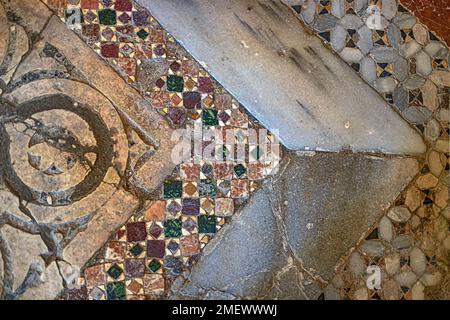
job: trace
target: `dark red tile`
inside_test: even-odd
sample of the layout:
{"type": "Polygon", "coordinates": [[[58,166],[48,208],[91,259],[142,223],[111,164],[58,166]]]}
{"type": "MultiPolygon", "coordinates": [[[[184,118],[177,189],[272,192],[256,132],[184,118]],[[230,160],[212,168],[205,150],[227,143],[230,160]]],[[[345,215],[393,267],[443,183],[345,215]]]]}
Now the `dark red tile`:
{"type": "Polygon", "coordinates": [[[127,231],[127,241],[131,242],[142,241],[146,240],[147,234],[146,226],[145,222],[135,222],[133,223],[128,223],[126,227],[127,231]]]}

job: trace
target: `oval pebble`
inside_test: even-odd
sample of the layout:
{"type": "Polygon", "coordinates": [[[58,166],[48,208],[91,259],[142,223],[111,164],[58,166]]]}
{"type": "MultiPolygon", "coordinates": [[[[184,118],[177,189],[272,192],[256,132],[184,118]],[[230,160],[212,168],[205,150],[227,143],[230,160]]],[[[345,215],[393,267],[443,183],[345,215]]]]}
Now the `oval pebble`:
{"type": "Polygon", "coordinates": [[[394,207],[390,210],[389,211],[387,215],[389,218],[395,222],[402,223],[406,222],[411,218],[411,214],[409,210],[405,207],[401,206],[396,206],[398,207],[394,207]]]}
{"type": "Polygon", "coordinates": [[[426,269],[427,261],[427,260],[423,252],[419,248],[415,247],[411,250],[410,255],[410,265],[412,269],[419,277],[423,275],[426,269]]]}
{"type": "Polygon", "coordinates": [[[408,270],[409,271],[405,271],[398,274],[394,277],[395,281],[401,286],[407,287],[411,287],[418,279],[417,275],[413,272],[408,270]]]}

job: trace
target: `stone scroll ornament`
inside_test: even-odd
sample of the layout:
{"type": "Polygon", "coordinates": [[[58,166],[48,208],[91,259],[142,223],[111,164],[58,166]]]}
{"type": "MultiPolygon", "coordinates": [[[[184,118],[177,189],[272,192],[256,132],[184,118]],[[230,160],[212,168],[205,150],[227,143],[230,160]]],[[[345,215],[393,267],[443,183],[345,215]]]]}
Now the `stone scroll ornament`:
{"type": "MultiPolygon", "coordinates": [[[[1,34],[0,45],[0,190],[10,193],[13,201],[3,201],[0,206],[0,253],[3,263],[0,275],[0,299],[18,299],[29,289],[42,284],[44,269],[39,262],[31,262],[27,273],[21,283],[16,282],[13,243],[8,238],[4,227],[40,237],[47,250],[41,253],[37,260],[42,259],[46,267],[55,262],[61,275],[60,263],[70,263],[63,258],[63,250],[79,233],[85,229],[100,207],[105,205],[111,197],[119,197],[115,191],[121,188],[134,194],[138,192],[129,181],[135,167],[131,168],[128,150],[130,131],[135,131],[150,148],[135,162],[142,165],[158,148],[158,144],[134,122],[126,121],[132,119],[98,91],[87,83],[73,65],[54,47],[47,43],[38,48],[40,57],[53,58],[58,70],[33,70],[15,75],[14,70],[28,50],[22,53],[17,45],[21,38],[29,43],[27,35],[19,25],[1,19],[0,27],[10,33],[1,34]]],[[[67,287],[67,279],[62,275],[63,286],[67,287]]]]}

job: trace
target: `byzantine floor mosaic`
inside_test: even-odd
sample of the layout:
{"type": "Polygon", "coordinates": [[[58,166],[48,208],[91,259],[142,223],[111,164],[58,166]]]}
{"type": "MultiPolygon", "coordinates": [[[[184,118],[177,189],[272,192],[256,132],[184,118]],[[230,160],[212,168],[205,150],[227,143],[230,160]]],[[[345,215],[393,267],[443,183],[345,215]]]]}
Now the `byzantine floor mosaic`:
{"type": "MultiPolygon", "coordinates": [[[[245,145],[249,157],[219,164],[208,161],[180,165],[164,183],[156,200],[138,212],[118,231],[83,271],[81,289],[66,290],[61,296],[66,299],[145,299],[164,298],[173,278],[189,269],[203,248],[258,186],[259,182],[276,167],[277,163],[251,163],[261,156],[259,148],[244,137],[249,128],[260,128],[256,121],[251,120],[239,104],[198,65],[158,24],[145,10],[128,0],[44,0],[46,4],[97,53],[148,100],[151,106],[167,119],[173,128],[189,128],[197,124],[217,132],[232,129],[237,140],[245,145]]],[[[450,80],[448,48],[409,12],[395,1],[304,1],[290,0],[292,7],[304,22],[346,61],[398,111],[423,134],[429,147],[421,173],[397,200],[393,206],[348,258],[344,258],[332,283],[326,288],[322,298],[379,299],[418,299],[443,295],[435,290],[450,290],[448,272],[450,243],[449,228],[450,212],[448,207],[449,167],[449,122],[450,80]],[[368,290],[365,285],[367,265],[379,265],[383,271],[383,281],[380,290],[368,290]],[[369,29],[365,22],[372,17],[373,11],[381,12],[381,21],[376,30],[369,29]]],[[[225,146],[211,151],[211,157],[223,157],[232,151],[225,146]]],[[[270,143],[274,142],[272,134],[263,137],[270,143]]],[[[205,137],[205,148],[211,138],[205,137]]]]}
{"type": "MultiPolygon", "coordinates": [[[[212,134],[203,134],[203,145],[194,156],[194,160],[206,152],[210,158],[223,159],[237,150],[230,145],[225,145],[227,130],[231,130],[236,143],[241,145],[247,155],[227,162],[197,161],[181,164],[163,184],[159,200],[134,216],[123,226],[84,272],[82,281],[86,284],[80,290],[70,290],[65,293],[65,298],[104,299],[139,299],[163,297],[172,279],[183,272],[192,265],[202,249],[258,186],[259,182],[277,166],[277,161],[262,163],[258,161],[262,156],[258,141],[252,141],[247,134],[250,129],[264,129],[255,121],[251,120],[239,104],[198,65],[158,24],[147,12],[129,0],[86,0],[66,2],[48,0],[47,5],[59,13],[63,21],[83,38],[89,46],[102,57],[147,98],[152,106],[161,113],[174,128],[191,128],[198,125],[212,134]],[[208,145],[216,138],[220,139],[225,144],[205,152],[208,145]]],[[[276,141],[270,133],[264,132],[259,137],[275,148],[276,141]]]]}
{"type": "Polygon", "coordinates": [[[450,90],[449,49],[410,12],[395,0],[372,0],[368,1],[346,0],[338,1],[323,0],[319,1],[290,1],[292,8],[303,22],[319,36],[353,68],[364,80],[375,88],[402,116],[422,133],[428,146],[425,163],[421,169],[421,173],[396,201],[394,205],[365,239],[341,266],[331,285],[326,288],[322,298],[367,299],[418,299],[444,297],[448,299],[450,263],[448,252],[450,248],[449,217],[449,105],[450,90]],[[378,266],[382,269],[382,286],[376,290],[368,290],[366,284],[367,277],[366,268],[371,265],[378,266]]]}

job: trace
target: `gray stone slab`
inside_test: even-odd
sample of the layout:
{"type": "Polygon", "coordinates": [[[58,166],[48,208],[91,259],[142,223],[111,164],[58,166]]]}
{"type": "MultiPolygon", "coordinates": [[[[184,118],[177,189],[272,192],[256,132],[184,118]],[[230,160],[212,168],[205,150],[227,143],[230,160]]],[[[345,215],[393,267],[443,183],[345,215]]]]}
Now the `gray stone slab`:
{"type": "Polygon", "coordinates": [[[279,139],[289,148],[295,150],[308,149],[334,151],[345,149],[370,152],[377,151],[394,154],[411,153],[421,153],[425,151],[425,146],[420,136],[371,88],[346,64],[323,45],[320,39],[308,33],[290,10],[279,1],[231,0],[188,1],[172,0],[139,0],[164,27],[228,90],[259,120],[271,130],[278,130],[279,139]]]}
{"type": "Polygon", "coordinates": [[[206,247],[200,260],[186,281],[176,281],[172,289],[172,298],[202,298],[219,293],[225,296],[236,298],[280,298],[315,299],[319,294],[320,282],[326,283],[332,278],[337,261],[356,244],[360,236],[372,226],[398,194],[411,180],[418,171],[418,162],[411,158],[380,158],[361,155],[323,153],[312,156],[289,155],[285,166],[278,175],[267,181],[244,208],[206,247]]]}

